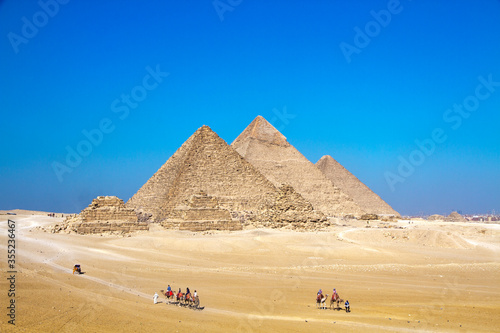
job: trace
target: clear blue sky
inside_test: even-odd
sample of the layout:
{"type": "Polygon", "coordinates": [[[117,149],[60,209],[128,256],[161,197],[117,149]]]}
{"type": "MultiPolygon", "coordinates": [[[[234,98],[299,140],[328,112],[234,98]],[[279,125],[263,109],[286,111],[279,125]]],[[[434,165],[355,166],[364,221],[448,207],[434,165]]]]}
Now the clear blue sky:
{"type": "Polygon", "coordinates": [[[402,214],[449,214],[453,209],[468,213],[500,212],[500,1],[358,1],[251,1],[247,0],[193,1],[30,1],[0,0],[0,108],[2,116],[0,171],[0,209],[18,208],[77,213],[99,195],[115,195],[127,201],[197,128],[206,123],[229,144],[259,114],[269,120],[313,163],[327,153],[336,159],[402,214]],[[68,151],[75,151],[79,156],[68,159],[68,151]],[[428,144],[420,149],[415,140],[428,144]],[[93,144],[85,135],[91,132],[93,144]]]}

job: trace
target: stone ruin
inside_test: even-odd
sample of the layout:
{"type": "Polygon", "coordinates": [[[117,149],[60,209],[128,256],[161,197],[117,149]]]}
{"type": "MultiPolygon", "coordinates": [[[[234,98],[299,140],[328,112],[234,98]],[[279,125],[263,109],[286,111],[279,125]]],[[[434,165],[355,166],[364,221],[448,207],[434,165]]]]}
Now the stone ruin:
{"type": "Polygon", "coordinates": [[[368,221],[373,220],[378,220],[379,218],[380,217],[376,214],[365,214],[360,217],[360,220],[364,220],[368,221]]]}
{"type": "Polygon", "coordinates": [[[464,222],[468,221],[461,215],[457,212],[453,212],[446,217],[442,215],[435,214],[428,217],[427,220],[430,221],[434,221],[453,222],[464,222]]]}
{"type": "Polygon", "coordinates": [[[209,196],[203,190],[198,193],[191,196],[185,203],[174,208],[168,218],[162,221],[161,225],[167,228],[173,228],[181,230],[197,231],[216,230],[226,230],[233,231],[242,229],[242,224],[238,219],[233,219],[228,209],[220,208],[219,203],[216,197],[209,196]]]}
{"type": "Polygon", "coordinates": [[[133,209],[127,208],[122,200],[115,196],[100,196],[93,200],[91,204],[74,217],[67,217],[64,222],[59,231],[75,232],[79,234],[121,233],[125,233],[142,230],[149,230],[149,225],[147,221],[139,221],[139,217],[133,209]]]}

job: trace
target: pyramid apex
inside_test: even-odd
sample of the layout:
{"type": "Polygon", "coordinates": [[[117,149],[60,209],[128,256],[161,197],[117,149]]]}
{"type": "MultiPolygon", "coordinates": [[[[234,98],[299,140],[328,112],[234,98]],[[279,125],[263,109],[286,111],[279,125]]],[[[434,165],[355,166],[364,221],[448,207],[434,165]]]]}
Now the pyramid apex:
{"type": "Polygon", "coordinates": [[[207,130],[214,131],[207,125],[203,125],[198,129],[201,130],[207,130]]]}
{"type": "Polygon", "coordinates": [[[216,135],[218,136],[216,132],[213,130],[207,125],[203,125],[195,131],[192,135],[194,137],[201,135],[216,135]]]}
{"type": "Polygon", "coordinates": [[[318,161],[318,162],[323,161],[336,161],[329,155],[323,155],[318,161]]]}
{"type": "Polygon", "coordinates": [[[276,128],[263,117],[259,115],[247,126],[247,128],[233,141],[232,145],[243,142],[245,139],[252,138],[261,141],[276,145],[283,146],[289,146],[285,136],[279,132],[276,128]]]}
{"type": "Polygon", "coordinates": [[[324,172],[325,168],[338,168],[345,169],[342,165],[331,156],[329,155],[324,155],[317,161],[315,165],[321,170],[324,172]]]}

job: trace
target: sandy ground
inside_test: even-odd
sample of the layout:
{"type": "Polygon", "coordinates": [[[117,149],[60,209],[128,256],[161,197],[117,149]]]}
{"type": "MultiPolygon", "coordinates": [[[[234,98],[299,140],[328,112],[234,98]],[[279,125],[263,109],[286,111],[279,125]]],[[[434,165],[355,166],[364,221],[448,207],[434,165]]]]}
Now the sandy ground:
{"type": "Polygon", "coordinates": [[[342,222],[325,232],[298,232],[282,230],[260,229],[206,234],[165,230],[155,224],[149,232],[134,233],[129,237],[116,236],[52,234],[40,229],[63,220],[40,215],[20,214],[14,216],[0,215],[0,267],[3,275],[0,281],[1,332],[19,331],[24,332],[155,332],[325,332],[335,330],[350,332],[418,332],[422,331],[479,332],[500,331],[500,225],[471,223],[401,222],[388,223],[342,222]],[[7,225],[8,217],[16,221],[16,326],[8,324],[7,225]],[[204,310],[198,311],[164,303],[153,304],[152,294],[166,288],[168,283],[174,288],[197,290],[204,310]],[[352,312],[316,309],[315,296],[319,288],[330,295],[333,288],[337,289],[341,297],[350,301],[352,312]],[[81,264],[85,275],[71,275],[71,269],[75,263],[81,264]]]}

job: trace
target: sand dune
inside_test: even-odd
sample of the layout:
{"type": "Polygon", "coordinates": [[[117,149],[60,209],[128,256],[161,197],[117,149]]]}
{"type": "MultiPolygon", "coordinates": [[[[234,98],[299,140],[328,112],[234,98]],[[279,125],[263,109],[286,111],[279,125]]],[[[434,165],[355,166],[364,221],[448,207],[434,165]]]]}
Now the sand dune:
{"type": "MultiPolygon", "coordinates": [[[[493,224],[415,222],[373,223],[340,221],[328,230],[312,232],[266,229],[200,233],[166,230],[154,225],[149,232],[137,232],[128,237],[101,235],[52,234],[41,229],[62,219],[29,215],[4,216],[0,218],[0,250],[6,252],[7,236],[6,218],[15,219],[18,246],[16,292],[17,315],[16,330],[65,332],[77,330],[85,332],[106,331],[136,332],[140,331],[317,332],[339,330],[354,332],[459,331],[492,332],[500,328],[500,228],[493,224]],[[166,288],[168,283],[174,288],[197,290],[205,310],[196,311],[162,303],[154,305],[152,299],[153,293],[166,288]],[[319,288],[329,295],[334,287],[351,302],[352,312],[315,309],[314,297],[319,288]],[[70,274],[74,263],[81,264],[85,274],[79,276],[70,274]]],[[[3,318],[0,328],[2,332],[14,331],[3,318]]],[[[0,284],[4,294],[9,286],[4,278],[0,284]]],[[[8,299],[3,296],[1,306],[6,308],[8,299]]],[[[7,262],[3,260],[0,266],[5,273],[7,262]]]]}

